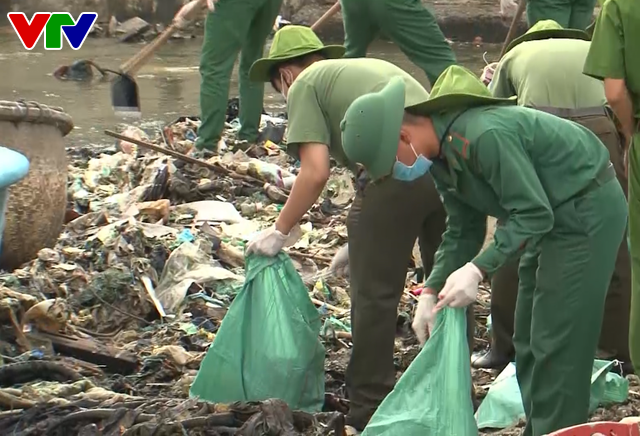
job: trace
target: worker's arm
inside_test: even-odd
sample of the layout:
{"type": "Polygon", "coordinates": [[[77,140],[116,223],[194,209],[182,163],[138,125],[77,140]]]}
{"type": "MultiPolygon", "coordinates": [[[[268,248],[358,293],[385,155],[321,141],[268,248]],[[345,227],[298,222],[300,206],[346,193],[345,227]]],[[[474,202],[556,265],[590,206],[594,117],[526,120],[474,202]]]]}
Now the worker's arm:
{"type": "Polygon", "coordinates": [[[606,99],[617,118],[620,124],[621,129],[626,139],[625,148],[629,145],[635,129],[634,113],[632,101],[626,86],[625,80],[621,79],[605,78],[604,83],[606,99]]]}
{"type": "Polygon", "coordinates": [[[625,81],[626,72],[625,63],[624,38],[620,16],[620,12],[616,2],[608,1],[603,7],[598,17],[588,55],[585,62],[583,73],[594,78],[604,81],[606,98],[615,114],[628,141],[634,132],[634,116],[633,109],[625,81]]]}
{"type": "Polygon", "coordinates": [[[435,184],[441,196],[445,210],[447,214],[446,229],[443,234],[441,243],[435,255],[434,265],[424,287],[428,293],[437,294],[442,288],[448,276],[453,272],[471,260],[481,250],[486,232],[486,216],[475,209],[459,200],[454,193],[448,192],[446,188],[440,187],[435,176],[434,178],[435,184]]]}
{"type": "Polygon", "coordinates": [[[284,234],[288,234],[293,227],[299,222],[302,217],[315,203],[321,194],[326,184],[330,174],[330,165],[329,150],[327,145],[318,143],[307,143],[299,146],[300,163],[301,163],[299,175],[297,176],[288,199],[275,223],[276,229],[284,234]]]}
{"type": "Polygon", "coordinates": [[[473,263],[486,274],[491,275],[509,260],[520,254],[527,244],[536,242],[553,228],[554,214],[545,191],[533,165],[515,133],[504,130],[489,130],[481,135],[470,150],[470,160],[494,191],[503,209],[510,215],[505,222],[497,226],[493,242],[473,259],[473,263]]]}
{"type": "Polygon", "coordinates": [[[297,224],[302,217],[313,205],[319,197],[330,175],[330,160],[329,149],[330,135],[328,126],[319,103],[313,86],[299,79],[290,87],[287,98],[288,125],[287,136],[287,152],[300,160],[300,171],[292,188],[290,195],[275,224],[277,230],[286,235],[297,224]]]}

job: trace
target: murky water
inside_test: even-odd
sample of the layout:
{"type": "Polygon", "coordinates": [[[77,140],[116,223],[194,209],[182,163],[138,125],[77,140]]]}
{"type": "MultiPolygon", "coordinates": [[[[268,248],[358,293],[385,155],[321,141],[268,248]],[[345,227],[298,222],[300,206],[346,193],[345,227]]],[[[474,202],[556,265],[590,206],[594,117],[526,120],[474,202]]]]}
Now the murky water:
{"type": "MultiPolygon", "coordinates": [[[[98,143],[111,142],[101,131],[111,128],[123,121],[114,115],[111,107],[109,83],[95,81],[91,83],[65,82],[55,79],[51,74],[57,66],[69,64],[78,59],[91,59],[103,68],[117,69],[119,65],[135,54],[143,46],[139,44],[122,44],[113,39],[88,39],[80,50],[76,51],[66,47],[60,51],[43,51],[41,41],[39,47],[30,52],[23,48],[11,28],[0,30],[0,100],[34,100],[48,105],[63,107],[73,118],[76,128],[67,138],[68,145],[80,143],[98,143]]],[[[182,115],[197,115],[199,111],[198,95],[200,79],[198,71],[201,38],[186,40],[173,40],[159,50],[150,63],[140,70],[137,77],[144,120],[171,121],[182,115]]],[[[424,73],[416,67],[391,43],[379,41],[371,49],[369,55],[393,62],[411,73],[422,83],[427,83],[424,73]]],[[[488,59],[495,58],[500,48],[496,46],[484,45],[480,47],[469,44],[455,46],[459,63],[479,72],[484,64],[481,54],[488,50],[488,59]]],[[[265,106],[268,110],[283,107],[282,97],[266,85],[265,106]]],[[[232,96],[237,92],[237,78],[234,73],[231,92],[232,96]]]]}

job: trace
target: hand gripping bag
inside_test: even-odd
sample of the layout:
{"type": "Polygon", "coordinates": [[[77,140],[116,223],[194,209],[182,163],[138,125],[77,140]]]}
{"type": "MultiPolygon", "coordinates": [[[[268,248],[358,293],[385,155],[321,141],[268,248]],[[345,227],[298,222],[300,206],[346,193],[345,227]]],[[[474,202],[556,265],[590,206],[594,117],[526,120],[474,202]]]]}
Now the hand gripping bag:
{"type": "Polygon", "coordinates": [[[246,275],[244,287],[232,303],[190,389],[190,395],[211,402],[260,401],[273,398],[285,401],[291,409],[312,412],[320,411],[324,401],[324,366],[325,350],[318,337],[321,325],[320,315],[309,298],[307,289],[288,256],[282,253],[273,258],[251,255],[246,258],[246,275]]]}
{"type": "Polygon", "coordinates": [[[386,397],[372,417],[361,436],[477,436],[478,432],[474,418],[471,394],[471,380],[470,357],[466,335],[466,322],[465,309],[445,308],[439,312],[433,333],[423,348],[397,383],[393,391],[386,397]]]}

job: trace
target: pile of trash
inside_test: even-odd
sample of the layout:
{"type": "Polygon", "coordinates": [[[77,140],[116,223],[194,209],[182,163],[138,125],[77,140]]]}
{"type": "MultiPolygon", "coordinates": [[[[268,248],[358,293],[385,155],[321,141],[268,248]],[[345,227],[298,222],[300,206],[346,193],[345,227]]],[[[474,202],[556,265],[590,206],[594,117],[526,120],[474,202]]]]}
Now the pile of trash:
{"type": "MultiPolygon", "coordinates": [[[[259,144],[237,141],[237,100],[230,100],[225,134],[214,153],[193,148],[200,119],[186,116],[164,126],[122,126],[120,132],[133,141],[119,141],[107,147],[69,148],[68,221],[55,247],[42,249],[35,260],[12,272],[0,274],[0,411],[0,427],[8,434],[33,435],[201,435],[342,435],[348,403],[345,393],[344,374],[351,346],[348,283],[327,273],[332,256],[347,241],[346,216],[355,192],[353,174],[332,164],[331,178],[320,199],[304,218],[296,244],[286,249],[323,321],[320,336],[328,355],[325,361],[326,391],[323,412],[314,414],[290,410],[281,400],[270,400],[259,403],[210,404],[189,397],[189,389],[229,307],[244,284],[244,245],[255,233],[273,223],[287,197],[300,163],[284,152],[286,117],[263,115],[259,144]],[[161,153],[140,145],[148,143],[163,148],[161,153]]],[[[395,364],[400,377],[420,350],[409,325],[421,266],[416,254],[399,311],[395,364]]],[[[477,348],[487,347],[488,292],[482,292],[482,300],[476,309],[477,348]]],[[[487,371],[475,371],[474,380],[479,398],[483,398],[495,375],[487,371]]],[[[639,412],[634,395],[627,410],[620,412],[620,417],[639,412]]]]}
{"type": "MultiPolygon", "coordinates": [[[[297,414],[278,402],[215,406],[188,399],[189,388],[231,302],[244,284],[244,244],[258,231],[272,224],[287,198],[298,164],[273,141],[282,142],[287,119],[264,115],[261,146],[235,140],[237,101],[229,104],[230,124],[215,154],[193,150],[199,119],[183,117],[161,129],[127,126],[120,130],[124,135],[191,156],[204,163],[194,164],[123,141],[107,148],[69,148],[68,222],[55,247],[41,250],[36,259],[11,273],[0,274],[0,313],[4,321],[0,351],[4,366],[0,366],[0,407],[11,411],[0,415],[0,427],[21,434],[89,434],[98,423],[104,435],[108,429],[127,429],[127,434],[146,434],[153,425],[170,435],[177,424],[186,429],[206,428],[207,434],[254,434],[222,428],[260,427],[259,418],[249,418],[259,411],[265,421],[279,420],[302,431],[312,425],[329,430],[333,416],[297,414]],[[3,369],[15,375],[2,377],[3,369]]],[[[327,267],[335,251],[346,242],[345,216],[354,192],[352,174],[336,168],[320,202],[306,215],[298,242],[287,250],[295,266],[310,288],[311,299],[323,315],[322,337],[330,349],[347,351],[350,346],[349,299],[345,282],[328,277],[327,267]]],[[[337,393],[327,395],[327,403],[344,412],[342,362],[333,385],[337,393]]]]}

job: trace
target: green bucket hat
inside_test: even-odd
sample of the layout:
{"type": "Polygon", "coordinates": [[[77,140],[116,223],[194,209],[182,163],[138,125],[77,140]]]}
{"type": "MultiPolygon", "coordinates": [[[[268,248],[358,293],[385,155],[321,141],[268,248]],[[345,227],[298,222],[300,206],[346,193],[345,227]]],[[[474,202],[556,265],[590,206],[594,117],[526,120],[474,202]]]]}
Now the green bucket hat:
{"type": "Polygon", "coordinates": [[[249,73],[250,80],[258,82],[269,82],[271,78],[270,74],[273,67],[285,61],[305,55],[315,53],[320,53],[329,59],[335,59],[342,58],[345,52],[345,47],[338,45],[331,45],[325,46],[313,31],[309,27],[296,25],[287,25],[276,32],[267,57],[259,59],[252,64],[249,73]]]}
{"type": "Polygon", "coordinates": [[[565,29],[554,20],[542,20],[533,25],[525,34],[513,40],[507,47],[505,54],[518,45],[524,42],[536,40],[540,40],[553,38],[564,39],[578,39],[588,41],[591,39],[588,33],[578,29],[565,29]]]}
{"type": "MultiPolygon", "coordinates": [[[[364,165],[370,176],[375,180],[390,174],[396,157],[399,138],[405,107],[405,84],[402,78],[394,76],[381,91],[360,96],[348,108],[341,123],[342,139],[343,148],[346,156],[350,161],[364,165]]],[[[427,101],[410,107],[411,112],[421,115],[432,115],[451,109],[461,109],[484,105],[499,104],[516,104],[516,98],[494,98],[485,85],[469,70],[456,64],[447,68],[437,80],[427,101]]]]}

